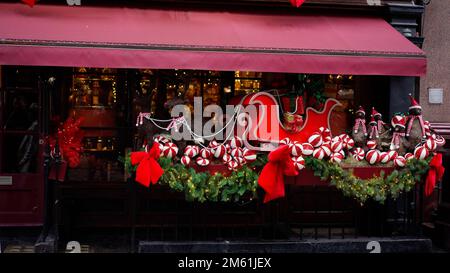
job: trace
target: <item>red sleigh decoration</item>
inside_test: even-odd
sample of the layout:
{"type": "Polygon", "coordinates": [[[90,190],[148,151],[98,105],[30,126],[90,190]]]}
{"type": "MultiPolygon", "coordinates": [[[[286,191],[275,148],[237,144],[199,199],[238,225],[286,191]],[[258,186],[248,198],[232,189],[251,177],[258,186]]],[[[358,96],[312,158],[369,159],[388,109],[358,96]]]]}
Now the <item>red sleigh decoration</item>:
{"type": "MultiPolygon", "coordinates": [[[[256,113],[252,112],[246,112],[248,128],[241,129],[245,139],[252,141],[253,140],[263,143],[267,143],[278,144],[281,139],[288,138],[293,141],[306,142],[309,136],[318,131],[320,127],[330,128],[330,116],[334,108],[341,104],[335,99],[329,99],[325,102],[323,111],[319,111],[310,107],[306,108],[306,117],[303,125],[298,132],[293,132],[286,129],[282,124],[279,112],[279,106],[274,96],[265,92],[258,92],[260,93],[250,94],[242,98],[240,104],[245,107],[251,105],[255,105],[257,110],[256,113]]],[[[262,150],[273,150],[273,148],[263,148],[262,150]]],[[[252,148],[261,150],[259,147],[250,147],[252,148]]]]}

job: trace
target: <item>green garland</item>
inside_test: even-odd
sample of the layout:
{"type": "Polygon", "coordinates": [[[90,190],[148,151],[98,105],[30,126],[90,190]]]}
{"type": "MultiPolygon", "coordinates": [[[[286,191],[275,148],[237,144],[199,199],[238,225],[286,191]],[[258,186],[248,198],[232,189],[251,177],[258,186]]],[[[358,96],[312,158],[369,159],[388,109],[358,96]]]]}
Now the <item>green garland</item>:
{"type": "MultiPolygon", "coordinates": [[[[258,155],[256,161],[233,172],[228,176],[218,173],[212,175],[207,172],[197,172],[193,169],[178,163],[174,165],[171,158],[161,157],[158,161],[164,171],[159,183],[179,192],[184,192],[186,200],[203,202],[207,201],[222,202],[251,200],[257,197],[259,170],[267,163],[267,155],[258,155]]],[[[348,170],[337,164],[324,160],[319,160],[312,157],[305,157],[305,165],[314,172],[314,175],[324,181],[329,181],[331,185],[342,191],[345,196],[353,197],[362,204],[371,199],[383,204],[388,197],[396,199],[400,193],[410,191],[422,178],[428,172],[430,159],[424,160],[410,159],[404,168],[395,170],[387,176],[383,173],[370,179],[361,179],[356,177],[348,170]]],[[[135,172],[136,166],[131,165],[129,153],[124,160],[124,166],[129,173],[135,172]]]]}

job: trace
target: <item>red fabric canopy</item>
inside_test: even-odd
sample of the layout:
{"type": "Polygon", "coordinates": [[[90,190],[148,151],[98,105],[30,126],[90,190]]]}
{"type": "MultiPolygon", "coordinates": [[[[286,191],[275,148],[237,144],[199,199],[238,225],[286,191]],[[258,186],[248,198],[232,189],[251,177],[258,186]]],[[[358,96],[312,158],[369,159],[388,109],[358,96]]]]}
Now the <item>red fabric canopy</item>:
{"type": "Polygon", "coordinates": [[[301,14],[301,10],[294,14],[262,14],[216,11],[192,11],[95,7],[76,7],[40,5],[30,8],[22,4],[4,4],[0,5],[0,64],[13,65],[72,66],[131,68],[234,70],[246,70],[267,72],[318,73],[341,74],[419,76],[425,74],[426,60],[424,53],[381,18],[301,14]]]}

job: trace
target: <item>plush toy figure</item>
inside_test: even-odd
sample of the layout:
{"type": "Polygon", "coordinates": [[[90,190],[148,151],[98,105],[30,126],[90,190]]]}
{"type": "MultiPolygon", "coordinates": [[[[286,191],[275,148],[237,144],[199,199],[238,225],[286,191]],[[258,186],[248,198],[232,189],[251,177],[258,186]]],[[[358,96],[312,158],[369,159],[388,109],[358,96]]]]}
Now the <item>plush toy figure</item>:
{"type": "Polygon", "coordinates": [[[390,126],[383,121],[382,118],[382,114],[377,111],[372,106],[371,120],[369,124],[369,139],[374,140],[377,142],[377,148],[382,151],[384,147],[385,148],[389,147],[389,142],[391,139],[391,133],[390,126]]]}
{"type": "Polygon", "coordinates": [[[405,124],[406,122],[405,117],[397,115],[392,118],[391,123],[391,124],[394,129],[392,138],[390,146],[390,150],[394,150],[398,152],[400,154],[405,154],[409,147],[408,143],[405,137],[405,124]]]}
{"type": "Polygon", "coordinates": [[[415,147],[415,146],[423,141],[426,137],[426,127],[422,115],[422,109],[421,107],[410,94],[409,97],[410,97],[411,105],[409,108],[409,114],[407,119],[406,136],[411,147],[415,147]]]}
{"type": "Polygon", "coordinates": [[[366,127],[365,112],[361,105],[358,110],[356,112],[356,117],[352,132],[352,136],[355,142],[355,145],[359,147],[364,147],[366,143],[367,135],[367,129],[366,127]]]}

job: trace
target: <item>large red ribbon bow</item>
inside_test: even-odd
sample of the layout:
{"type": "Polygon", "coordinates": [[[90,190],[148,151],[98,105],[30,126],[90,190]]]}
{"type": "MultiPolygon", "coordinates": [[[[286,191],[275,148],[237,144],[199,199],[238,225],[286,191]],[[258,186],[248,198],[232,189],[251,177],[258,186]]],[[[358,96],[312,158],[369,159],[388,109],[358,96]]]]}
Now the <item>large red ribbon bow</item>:
{"type": "Polygon", "coordinates": [[[164,171],[158,163],[157,160],[160,156],[159,144],[155,142],[152,147],[148,152],[132,152],[130,156],[132,165],[136,165],[139,164],[136,170],[136,176],[135,181],[147,187],[151,184],[155,184],[159,179],[164,172],[164,171]]]}
{"type": "Polygon", "coordinates": [[[21,1],[31,7],[33,7],[35,5],[36,1],[37,0],[23,0],[21,1]]]}
{"type": "Polygon", "coordinates": [[[290,154],[290,150],[288,145],[284,145],[268,154],[268,163],[264,167],[260,175],[258,180],[258,184],[263,188],[266,193],[264,200],[264,203],[266,203],[277,198],[284,197],[285,193],[284,184],[284,175],[291,176],[299,175],[292,161],[290,154]]]}
{"type": "Polygon", "coordinates": [[[304,0],[290,0],[291,5],[298,8],[299,7],[306,1],[304,0]]]}
{"type": "Polygon", "coordinates": [[[437,182],[442,180],[445,169],[442,165],[442,155],[441,153],[437,153],[432,159],[429,164],[430,169],[429,169],[425,185],[425,195],[428,196],[432,194],[434,190],[435,186],[437,182]]]}

